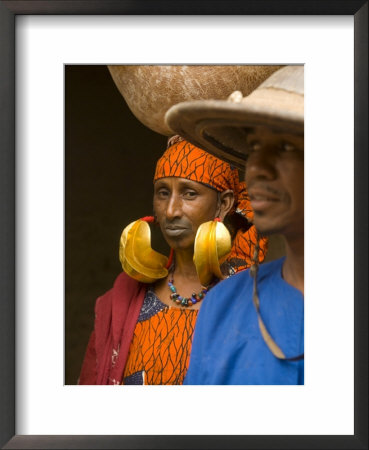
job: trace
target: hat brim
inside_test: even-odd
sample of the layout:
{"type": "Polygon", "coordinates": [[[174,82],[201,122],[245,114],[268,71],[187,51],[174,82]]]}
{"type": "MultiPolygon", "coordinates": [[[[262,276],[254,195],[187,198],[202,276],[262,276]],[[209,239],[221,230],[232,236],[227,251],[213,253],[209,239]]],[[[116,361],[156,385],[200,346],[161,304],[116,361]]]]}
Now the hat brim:
{"type": "Polygon", "coordinates": [[[247,159],[248,150],[246,137],[251,128],[258,126],[266,126],[280,132],[303,135],[304,131],[304,119],[302,115],[287,111],[250,105],[219,100],[209,100],[205,101],[195,101],[179,103],[168,110],[165,118],[168,125],[171,129],[197,146],[209,152],[243,170],[247,159]]]}

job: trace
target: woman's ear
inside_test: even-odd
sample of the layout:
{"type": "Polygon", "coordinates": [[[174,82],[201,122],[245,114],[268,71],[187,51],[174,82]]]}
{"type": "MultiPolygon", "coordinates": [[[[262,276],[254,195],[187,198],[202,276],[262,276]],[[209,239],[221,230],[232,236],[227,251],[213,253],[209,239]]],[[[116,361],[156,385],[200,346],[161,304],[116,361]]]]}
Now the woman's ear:
{"type": "Polygon", "coordinates": [[[232,190],[226,190],[222,192],[221,192],[219,196],[219,200],[218,211],[217,217],[218,217],[223,221],[226,216],[232,208],[234,203],[234,194],[232,190]]]}

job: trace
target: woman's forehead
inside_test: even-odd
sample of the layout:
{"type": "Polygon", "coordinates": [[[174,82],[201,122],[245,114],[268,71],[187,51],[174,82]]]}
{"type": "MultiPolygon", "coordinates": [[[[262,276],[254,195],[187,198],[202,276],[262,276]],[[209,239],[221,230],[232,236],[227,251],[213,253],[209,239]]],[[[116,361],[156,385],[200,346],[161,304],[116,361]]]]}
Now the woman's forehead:
{"type": "Polygon", "coordinates": [[[212,187],[199,182],[180,177],[165,177],[159,179],[154,182],[154,187],[161,186],[171,187],[186,188],[203,189],[212,191],[216,191],[216,189],[212,187]]]}

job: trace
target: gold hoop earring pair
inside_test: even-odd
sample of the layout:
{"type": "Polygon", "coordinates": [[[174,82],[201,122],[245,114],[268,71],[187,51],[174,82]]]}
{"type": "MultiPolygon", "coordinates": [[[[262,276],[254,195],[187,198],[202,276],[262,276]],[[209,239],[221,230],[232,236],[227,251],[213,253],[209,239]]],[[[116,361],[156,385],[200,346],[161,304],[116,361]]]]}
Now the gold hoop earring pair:
{"type": "MultiPolygon", "coordinates": [[[[124,271],[131,277],[143,283],[151,283],[168,275],[168,258],[160,253],[152,249],[151,244],[151,234],[149,223],[154,221],[154,218],[149,216],[138,220],[130,224],[123,230],[120,240],[119,257],[124,271]]],[[[194,246],[194,262],[200,282],[204,286],[208,286],[212,280],[214,276],[220,279],[224,279],[220,269],[220,263],[230,251],[231,247],[231,237],[225,225],[218,218],[201,224],[197,231],[194,246]]]]}

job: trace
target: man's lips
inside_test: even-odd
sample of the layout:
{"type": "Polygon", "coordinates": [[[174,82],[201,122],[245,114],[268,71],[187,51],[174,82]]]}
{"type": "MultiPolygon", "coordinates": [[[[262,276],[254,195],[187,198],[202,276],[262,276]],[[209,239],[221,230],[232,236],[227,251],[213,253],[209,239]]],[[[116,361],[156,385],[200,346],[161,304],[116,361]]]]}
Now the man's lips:
{"type": "Polygon", "coordinates": [[[271,190],[259,189],[255,188],[248,191],[251,204],[254,211],[260,210],[265,208],[269,206],[273,203],[278,202],[281,198],[275,193],[269,191],[271,190]]]}

